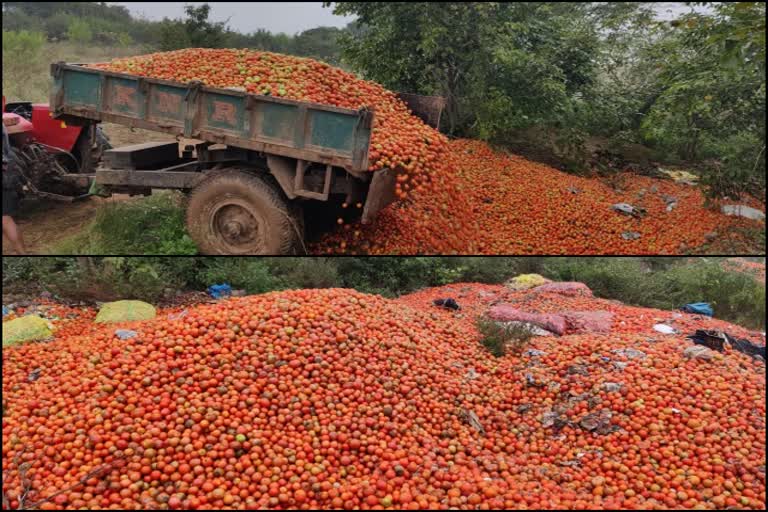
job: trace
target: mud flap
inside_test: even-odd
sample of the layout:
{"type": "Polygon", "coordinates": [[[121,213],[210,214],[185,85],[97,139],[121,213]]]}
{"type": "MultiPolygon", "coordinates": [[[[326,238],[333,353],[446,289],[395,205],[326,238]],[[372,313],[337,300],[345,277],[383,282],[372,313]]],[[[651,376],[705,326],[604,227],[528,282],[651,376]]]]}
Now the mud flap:
{"type": "Polygon", "coordinates": [[[385,170],[375,171],[369,188],[362,216],[362,223],[366,224],[370,223],[377,213],[395,200],[396,171],[389,169],[383,169],[385,170]]]}

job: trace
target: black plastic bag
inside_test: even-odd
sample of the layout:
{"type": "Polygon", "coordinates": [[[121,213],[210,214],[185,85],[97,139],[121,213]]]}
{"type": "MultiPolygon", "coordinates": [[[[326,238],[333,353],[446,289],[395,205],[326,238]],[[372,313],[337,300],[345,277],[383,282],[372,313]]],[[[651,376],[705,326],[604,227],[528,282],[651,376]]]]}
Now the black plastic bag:
{"type": "Polygon", "coordinates": [[[448,298],[444,299],[435,299],[433,302],[434,305],[442,307],[453,310],[459,310],[461,309],[457,302],[452,298],[448,298]]]}

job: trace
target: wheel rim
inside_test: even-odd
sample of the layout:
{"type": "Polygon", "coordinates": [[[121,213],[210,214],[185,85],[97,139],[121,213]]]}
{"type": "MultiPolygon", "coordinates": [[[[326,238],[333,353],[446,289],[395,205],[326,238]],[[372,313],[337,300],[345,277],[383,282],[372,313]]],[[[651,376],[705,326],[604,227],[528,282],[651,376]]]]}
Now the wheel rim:
{"type": "Polygon", "coordinates": [[[262,252],[265,246],[265,222],[246,202],[235,199],[231,199],[214,206],[210,218],[210,230],[214,234],[220,245],[226,247],[228,253],[241,253],[262,252]]]}

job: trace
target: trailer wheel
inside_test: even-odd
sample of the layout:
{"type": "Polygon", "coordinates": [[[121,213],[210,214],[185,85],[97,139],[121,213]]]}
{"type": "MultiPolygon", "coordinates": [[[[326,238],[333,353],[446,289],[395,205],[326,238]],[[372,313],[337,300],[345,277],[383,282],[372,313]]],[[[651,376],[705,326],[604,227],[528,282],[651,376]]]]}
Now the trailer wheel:
{"type": "Polygon", "coordinates": [[[195,187],[189,195],[186,212],[186,224],[190,235],[203,254],[294,254],[303,242],[303,221],[301,212],[296,206],[289,204],[275,184],[271,183],[268,178],[249,173],[244,169],[230,169],[216,173],[195,187]]]}

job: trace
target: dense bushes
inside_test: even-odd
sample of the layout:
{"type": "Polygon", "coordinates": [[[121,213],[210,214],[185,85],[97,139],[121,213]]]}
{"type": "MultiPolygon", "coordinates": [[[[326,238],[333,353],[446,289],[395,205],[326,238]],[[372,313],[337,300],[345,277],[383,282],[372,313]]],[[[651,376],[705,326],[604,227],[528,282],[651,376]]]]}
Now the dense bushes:
{"type": "Polygon", "coordinates": [[[713,303],[717,317],[754,327],[765,327],[765,288],[747,274],[724,271],[721,258],[691,260],[686,258],[634,258],[416,257],[405,258],[389,257],[297,257],[293,258],[177,257],[77,257],[3,258],[3,285],[14,291],[36,291],[47,289],[67,297],[97,300],[128,298],[155,300],[179,289],[204,289],[212,283],[227,282],[250,293],[289,288],[346,287],[393,297],[423,287],[466,281],[497,283],[517,274],[535,272],[555,280],[573,280],[587,283],[597,296],[619,300],[628,304],[673,309],[689,302],[707,301],[713,303]]]}

